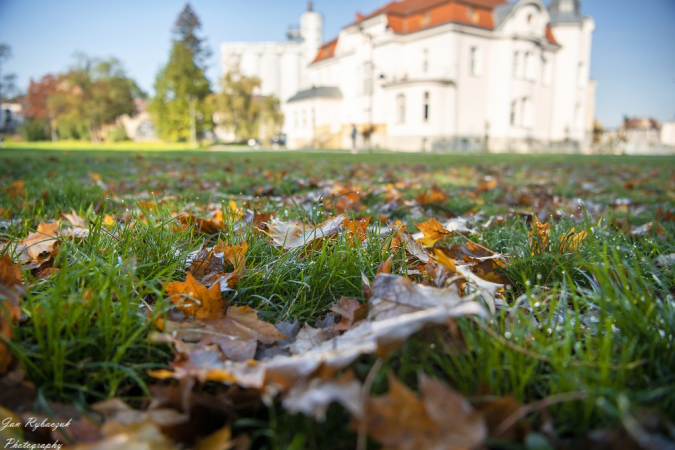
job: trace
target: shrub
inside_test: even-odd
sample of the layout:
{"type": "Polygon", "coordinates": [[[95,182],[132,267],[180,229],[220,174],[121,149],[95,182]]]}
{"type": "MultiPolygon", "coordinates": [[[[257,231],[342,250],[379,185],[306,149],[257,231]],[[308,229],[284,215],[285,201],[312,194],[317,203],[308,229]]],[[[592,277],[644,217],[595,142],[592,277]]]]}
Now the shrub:
{"type": "Polygon", "coordinates": [[[26,141],[41,141],[48,140],[49,137],[48,126],[45,120],[28,120],[21,128],[21,133],[23,137],[26,141]]]}

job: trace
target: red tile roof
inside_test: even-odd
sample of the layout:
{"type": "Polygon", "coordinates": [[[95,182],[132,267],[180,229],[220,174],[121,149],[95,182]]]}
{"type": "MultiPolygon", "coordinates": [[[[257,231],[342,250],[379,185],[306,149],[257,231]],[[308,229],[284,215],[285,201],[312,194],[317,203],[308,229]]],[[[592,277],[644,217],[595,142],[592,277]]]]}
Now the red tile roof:
{"type": "Polygon", "coordinates": [[[320,47],[314,60],[312,63],[316,63],[323,60],[331,58],[334,56],[336,45],[337,47],[338,39],[336,38],[327,43],[320,47]]]}
{"type": "Polygon", "coordinates": [[[550,25],[547,25],[546,30],[546,37],[549,43],[556,45],[559,45],[556,40],[554,36],[551,28],[550,25]]]}
{"type": "MultiPolygon", "coordinates": [[[[508,3],[508,0],[400,0],[393,1],[373,12],[365,15],[357,13],[356,20],[352,25],[357,24],[365,20],[384,14],[387,18],[389,28],[396,34],[408,34],[447,23],[457,23],[493,31],[494,27],[492,10],[496,7],[508,3]]],[[[314,62],[318,62],[333,57],[337,43],[337,38],[321,47],[314,62]]],[[[546,39],[553,44],[558,45],[549,26],[546,30],[546,39]]]]}
{"type": "Polygon", "coordinates": [[[365,15],[357,14],[357,23],[382,14],[386,14],[391,28],[394,32],[401,34],[407,34],[427,28],[451,22],[458,23],[489,29],[494,29],[491,12],[494,7],[507,3],[507,0],[401,0],[392,2],[370,14],[365,15]]]}

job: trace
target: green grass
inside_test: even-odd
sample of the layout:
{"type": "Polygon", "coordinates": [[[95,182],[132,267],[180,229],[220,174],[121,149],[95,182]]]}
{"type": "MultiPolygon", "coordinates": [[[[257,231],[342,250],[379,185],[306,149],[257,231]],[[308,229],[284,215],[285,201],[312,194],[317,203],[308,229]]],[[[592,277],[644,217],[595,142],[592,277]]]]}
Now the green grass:
{"type": "MultiPolygon", "coordinates": [[[[449,346],[447,337],[437,331],[420,333],[387,358],[373,385],[376,392],[385,392],[388,369],[413,387],[419,370],[440,377],[469,398],[510,395],[527,404],[560,393],[587,392],[587,398],[552,406],[547,412],[561,438],[576,440],[594,429],[618,427],[645,407],[667,417],[675,417],[675,302],[675,270],[655,265],[656,257],[675,253],[675,223],[660,221],[659,211],[675,210],[675,158],[489,155],[428,155],[250,152],[152,152],[66,151],[38,151],[27,147],[0,150],[0,189],[23,180],[26,194],[14,198],[9,190],[0,192],[0,243],[20,241],[42,221],[53,221],[72,209],[90,221],[90,236],[83,240],[63,240],[53,266],[61,271],[41,281],[24,268],[24,281],[29,287],[23,307],[26,318],[17,328],[11,346],[43,397],[87,403],[113,396],[139,401],[148,396],[147,369],[165,367],[172,357],[167,349],[149,344],[146,339],[155,319],[168,309],[162,283],[185,279],[185,255],[219,239],[231,244],[247,241],[246,272],[229,301],[255,307],[266,320],[314,322],[325,317],[327,307],[342,296],[363,299],[362,274],[372,279],[379,264],[390,256],[389,240],[372,229],[364,246],[355,245],[343,237],[322,243],[314,252],[297,249],[285,252],[271,245],[267,236],[249,230],[207,236],[179,227],[171,215],[184,211],[203,217],[214,209],[228,210],[229,201],[258,212],[275,211],[282,220],[300,219],[317,223],[335,215],[339,199],[315,187],[325,180],[362,190],[361,205],[347,211],[349,216],[400,219],[413,231],[417,222],[463,214],[478,215],[476,221],[494,223],[472,239],[511,258],[503,272],[514,286],[507,294],[508,305],[489,321],[458,320],[466,349],[449,346]],[[525,213],[558,212],[544,206],[555,198],[565,217],[553,220],[547,250],[532,255],[525,213]],[[420,206],[404,202],[395,207],[385,206],[387,184],[403,180],[408,184],[401,194],[410,201],[436,184],[450,196],[440,204],[420,206]],[[567,248],[560,240],[573,227],[588,234],[580,248],[567,248]],[[499,178],[498,189],[476,194],[475,190],[489,175],[499,178]],[[652,221],[652,230],[643,235],[631,235],[631,230],[652,221]],[[119,219],[111,229],[102,224],[106,213],[119,219]],[[521,199],[525,193],[540,200],[533,205],[521,199]]],[[[345,411],[332,405],[328,423],[319,426],[307,418],[289,415],[277,407],[252,412],[235,423],[235,430],[251,433],[256,446],[267,448],[349,448],[355,441],[345,411]]],[[[374,360],[365,356],[355,364],[356,374],[364,379],[374,360]]],[[[394,252],[393,272],[407,273],[403,252],[394,252]]]]}

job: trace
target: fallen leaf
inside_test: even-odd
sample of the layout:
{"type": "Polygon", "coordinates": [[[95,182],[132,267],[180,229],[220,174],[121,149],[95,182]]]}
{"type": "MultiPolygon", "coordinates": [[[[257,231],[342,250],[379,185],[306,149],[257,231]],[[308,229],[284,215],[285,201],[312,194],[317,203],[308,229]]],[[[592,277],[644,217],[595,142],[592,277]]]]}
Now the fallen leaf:
{"type": "Polygon", "coordinates": [[[420,231],[423,235],[423,237],[417,239],[418,242],[422,242],[426,247],[432,247],[439,240],[451,234],[449,231],[444,228],[442,224],[435,220],[432,217],[429,221],[417,224],[416,224],[420,231]]]}
{"type": "Polygon", "coordinates": [[[370,216],[360,220],[351,220],[347,218],[342,222],[342,226],[345,231],[345,235],[348,241],[352,243],[360,243],[366,240],[367,228],[371,218],[370,216]]]}
{"type": "Polygon", "coordinates": [[[263,343],[270,344],[287,337],[277,329],[273,324],[262,321],[258,318],[257,311],[247,306],[232,306],[228,309],[226,317],[216,320],[208,322],[207,328],[231,336],[247,340],[256,340],[263,343]]]}
{"type": "Polygon", "coordinates": [[[550,231],[550,221],[546,223],[541,223],[537,216],[534,214],[532,222],[532,231],[528,235],[531,252],[532,256],[540,254],[546,250],[548,242],[548,238],[550,231]]]}
{"type": "Polygon", "coordinates": [[[19,255],[19,261],[26,262],[38,259],[39,256],[45,253],[51,253],[58,243],[57,238],[59,234],[60,221],[50,223],[40,222],[36,232],[29,233],[27,237],[18,244],[16,251],[19,255]]]}
{"type": "Polygon", "coordinates": [[[171,282],[166,285],[166,292],[172,302],[189,317],[194,317],[198,319],[206,319],[215,318],[223,315],[225,306],[222,296],[219,284],[214,284],[210,289],[198,283],[191,273],[188,272],[185,282],[171,282]]]}
{"type": "Polygon", "coordinates": [[[24,189],[25,183],[22,181],[13,181],[10,185],[3,188],[3,192],[8,195],[11,199],[15,199],[20,198],[25,196],[25,187],[24,189]]]}
{"type": "Polygon", "coordinates": [[[227,246],[219,242],[213,249],[212,253],[217,254],[222,254],[222,260],[232,265],[235,273],[241,273],[245,268],[245,255],[248,249],[248,244],[244,241],[239,245],[231,245],[227,246]]]}
{"type": "Polygon", "coordinates": [[[489,179],[482,183],[478,185],[476,189],[472,195],[475,197],[483,193],[494,189],[498,186],[498,182],[497,179],[493,178],[489,179]]]}
{"type": "Polygon", "coordinates": [[[456,287],[441,289],[414,283],[407,277],[387,274],[380,274],[375,277],[371,287],[372,295],[368,303],[368,320],[381,320],[440,306],[451,308],[459,305],[465,301],[459,294],[456,287]]]}
{"type": "MultiPolygon", "coordinates": [[[[202,381],[215,381],[237,384],[243,387],[262,389],[274,388],[273,392],[288,390],[302,380],[308,380],[319,374],[326,378],[349,365],[362,354],[386,355],[411,335],[427,326],[436,325],[447,325],[450,318],[468,315],[485,315],[484,309],[469,296],[458,303],[444,293],[431,294],[426,298],[413,298],[416,307],[402,305],[412,312],[388,311],[392,315],[384,320],[379,316],[360,321],[347,331],[331,338],[302,353],[290,356],[278,355],[259,361],[234,362],[222,360],[211,353],[198,361],[193,358],[190,364],[173,363],[173,370],[163,370],[151,372],[152,377],[186,379],[193,378],[202,381]],[[442,301],[436,302],[436,297],[442,301]]],[[[411,281],[406,278],[383,274],[377,276],[373,284],[374,294],[368,304],[381,295],[385,295],[387,286],[404,286],[411,281]],[[400,279],[387,282],[377,281],[382,277],[392,277],[400,279]]],[[[235,336],[240,328],[231,323],[228,330],[215,326],[212,330],[235,336]]],[[[396,293],[391,293],[389,297],[396,297],[396,293]]],[[[422,293],[431,292],[422,288],[422,293]]],[[[414,286],[411,292],[418,292],[414,286]]],[[[405,299],[405,294],[399,297],[405,299]]]]}
{"type": "MultiPolygon", "coordinates": [[[[19,264],[14,264],[8,254],[4,254],[0,259],[0,334],[6,339],[11,340],[13,335],[12,330],[12,324],[17,322],[21,315],[20,301],[24,294],[24,291],[19,264]]],[[[13,356],[8,347],[4,342],[0,341],[0,375],[5,374],[14,360],[13,356]]]]}
{"type": "Polygon", "coordinates": [[[348,298],[343,296],[340,301],[331,306],[330,310],[340,315],[341,318],[339,323],[335,324],[332,329],[336,331],[345,331],[351,328],[355,322],[365,319],[367,316],[367,308],[356,299],[348,298]]]}
{"type": "Polygon", "coordinates": [[[577,251],[581,246],[587,237],[587,231],[583,230],[576,233],[574,226],[566,235],[560,237],[561,244],[560,249],[560,253],[572,252],[577,251]]]}
{"type": "Polygon", "coordinates": [[[62,213],[63,217],[74,227],[79,228],[87,228],[88,224],[86,220],[82,218],[72,209],[70,214],[66,213],[62,213]]]}
{"type": "Polygon", "coordinates": [[[466,399],[443,384],[422,374],[418,375],[421,397],[416,394],[390,373],[388,377],[389,387],[387,394],[369,398],[364,418],[369,435],[389,449],[411,450],[416,449],[470,449],[481,445],[487,436],[487,428],[481,415],[474,411],[466,399]]]}
{"type": "Polygon", "coordinates": [[[282,404],[285,409],[293,414],[302,413],[313,418],[319,422],[325,422],[327,410],[331,403],[336,402],[341,404],[353,417],[362,418],[363,412],[361,395],[362,389],[360,381],[355,377],[352,371],[347,371],[339,377],[326,379],[315,378],[306,383],[297,383],[285,396],[282,404]]]}
{"type": "Polygon", "coordinates": [[[435,260],[442,265],[451,271],[456,274],[457,270],[454,260],[447,257],[443,251],[439,249],[435,249],[435,260]]]}
{"type": "Polygon", "coordinates": [[[310,244],[316,240],[336,235],[342,230],[342,224],[346,218],[344,214],[333,218],[315,227],[307,224],[274,220],[268,225],[268,234],[272,239],[273,245],[289,250],[310,244]]]}
{"type": "Polygon", "coordinates": [[[199,218],[190,214],[184,214],[179,216],[178,215],[178,220],[183,224],[184,228],[192,226],[197,230],[205,234],[216,234],[223,230],[224,230],[224,223],[221,221],[217,221],[206,219],[199,218]]]}
{"type": "Polygon", "coordinates": [[[434,186],[431,191],[428,191],[421,194],[415,200],[421,204],[441,203],[447,200],[449,197],[446,193],[441,190],[438,186],[434,186]]]}

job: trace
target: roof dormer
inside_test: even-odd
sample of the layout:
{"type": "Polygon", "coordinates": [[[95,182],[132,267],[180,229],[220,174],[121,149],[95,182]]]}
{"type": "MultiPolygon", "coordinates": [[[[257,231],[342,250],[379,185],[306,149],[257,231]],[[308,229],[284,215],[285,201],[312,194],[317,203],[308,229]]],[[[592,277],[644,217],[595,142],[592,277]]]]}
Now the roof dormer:
{"type": "Polygon", "coordinates": [[[551,0],[549,7],[549,11],[551,18],[551,25],[562,24],[582,24],[582,18],[580,4],[580,0],[551,0]]]}

